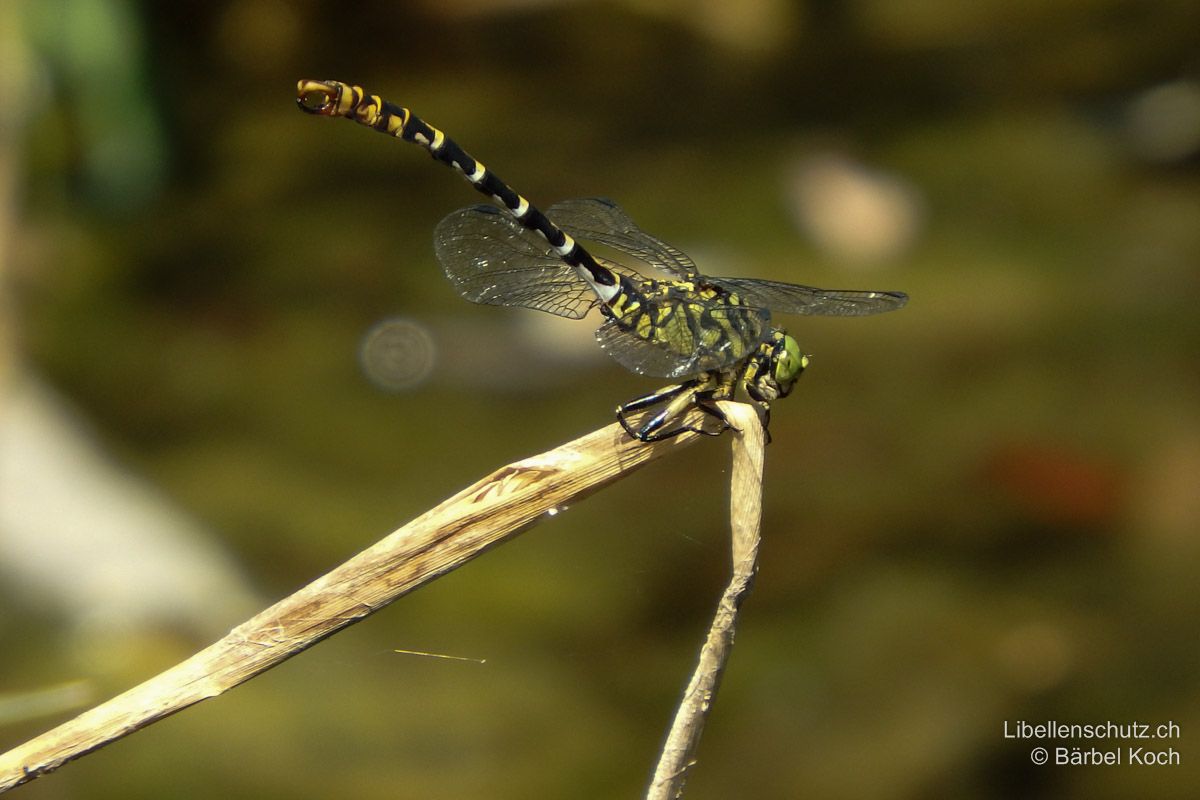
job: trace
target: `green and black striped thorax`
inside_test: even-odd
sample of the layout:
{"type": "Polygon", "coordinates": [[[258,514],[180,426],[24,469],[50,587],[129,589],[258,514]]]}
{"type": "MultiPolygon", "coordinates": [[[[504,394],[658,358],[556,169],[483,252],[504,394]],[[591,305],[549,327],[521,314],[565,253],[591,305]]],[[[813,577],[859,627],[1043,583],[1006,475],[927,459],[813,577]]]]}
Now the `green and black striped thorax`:
{"type": "Polygon", "coordinates": [[[452,213],[435,228],[435,250],[445,273],[463,297],[475,303],[525,307],[579,320],[595,306],[605,318],[596,335],[603,349],[621,364],[636,373],[681,381],[618,407],[618,419],[632,435],[644,440],[662,439],[688,430],[719,433],[677,422],[688,408],[696,406],[725,422],[715,403],[742,393],[766,412],[771,401],[787,394],[809,361],[792,337],[771,325],[771,310],[783,313],[858,316],[898,309],[908,300],[901,292],[829,290],[774,281],[702,276],[693,261],[679,250],[641,230],[617,205],[603,198],[584,198],[564,201],[541,211],[440,131],[406,109],[365,93],[361,88],[334,81],[301,80],[297,89],[297,105],[307,113],[346,118],[424,148],[437,160],[458,170],[475,188],[499,204],[475,206],[452,213]],[[663,278],[651,279],[625,265],[593,256],[580,241],[596,242],[663,274],[663,278]],[[635,426],[629,415],[644,411],[648,415],[635,426]]]}

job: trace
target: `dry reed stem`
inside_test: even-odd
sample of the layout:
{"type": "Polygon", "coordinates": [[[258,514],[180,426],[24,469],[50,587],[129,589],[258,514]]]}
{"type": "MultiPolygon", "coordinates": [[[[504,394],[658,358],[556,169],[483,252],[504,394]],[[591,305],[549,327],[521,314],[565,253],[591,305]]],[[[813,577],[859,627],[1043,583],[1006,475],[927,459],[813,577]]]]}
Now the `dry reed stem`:
{"type": "MultiPolygon", "coordinates": [[[[666,441],[647,444],[635,441],[613,424],[545,453],[503,467],[414,520],[320,578],[242,624],[214,644],[151,679],[0,756],[0,793],[54,770],[68,762],[198,702],[216,696],[278,664],[341,629],[363,619],[408,592],[452,570],[542,520],[549,511],[578,500],[650,462],[695,442],[700,437],[691,432],[666,441]]],[[[698,424],[700,417],[694,412],[690,422],[698,424]]]]}
{"type": "Polygon", "coordinates": [[[665,741],[657,766],[646,795],[647,800],[673,800],[682,796],[688,770],[695,764],[694,755],[733,645],[737,618],[741,603],[749,591],[756,571],[760,532],[765,433],[752,406],[729,403],[722,405],[736,432],[732,438],[731,502],[732,576],[719,602],[690,682],[684,693],[665,741]]]}

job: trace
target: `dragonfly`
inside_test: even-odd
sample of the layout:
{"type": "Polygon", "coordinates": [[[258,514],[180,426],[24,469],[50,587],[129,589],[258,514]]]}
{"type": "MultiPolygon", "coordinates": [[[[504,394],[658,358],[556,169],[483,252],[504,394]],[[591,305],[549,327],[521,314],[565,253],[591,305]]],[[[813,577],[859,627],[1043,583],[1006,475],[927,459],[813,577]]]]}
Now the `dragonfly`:
{"type": "Polygon", "coordinates": [[[424,148],[436,160],[460,172],[474,188],[495,201],[450,213],[435,229],[435,253],[445,273],[462,297],[474,303],[531,309],[580,320],[596,307],[604,320],[595,334],[601,348],[620,364],[635,373],[675,382],[617,406],[616,418],[629,435],[646,443],[690,432],[715,436],[732,427],[717,402],[737,399],[755,404],[766,427],[772,401],[788,395],[810,360],[792,336],[771,324],[772,313],[850,317],[893,311],[906,305],[907,295],[897,291],[831,290],[771,280],[704,276],[687,254],[640,229],[618,205],[605,198],[582,198],[563,201],[542,212],[442,132],[403,107],[366,93],[361,87],[336,81],[303,79],[296,85],[299,109],[314,115],[345,118],[424,148]],[[663,278],[649,278],[623,263],[593,255],[581,242],[596,243],[657,271],[663,278]],[[688,422],[692,408],[705,412],[699,423],[688,422]]]}

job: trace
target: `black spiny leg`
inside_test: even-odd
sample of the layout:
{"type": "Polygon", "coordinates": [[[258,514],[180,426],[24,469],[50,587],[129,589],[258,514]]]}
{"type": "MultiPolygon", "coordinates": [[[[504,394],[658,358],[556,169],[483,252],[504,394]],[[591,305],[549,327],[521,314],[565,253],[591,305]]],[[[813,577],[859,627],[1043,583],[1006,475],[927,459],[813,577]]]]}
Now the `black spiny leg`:
{"type": "Polygon", "coordinates": [[[713,403],[714,388],[710,388],[714,378],[709,374],[682,383],[669,386],[625,403],[617,408],[618,421],[630,436],[645,442],[660,441],[688,432],[714,436],[719,435],[730,426],[725,416],[713,403]],[[715,431],[689,425],[682,425],[662,431],[667,424],[685,412],[692,405],[720,420],[723,428],[715,431]],[[628,418],[629,414],[664,403],[664,407],[635,430],[628,418]]]}
{"type": "Polygon", "coordinates": [[[670,405],[672,401],[692,390],[698,381],[694,380],[672,385],[634,399],[617,407],[616,412],[618,421],[629,435],[642,441],[654,441],[681,433],[685,429],[681,428],[669,434],[654,435],[655,431],[663,426],[670,418],[670,405]],[[628,415],[660,404],[668,402],[669,406],[655,415],[639,428],[634,428],[629,420],[628,415]]]}
{"type": "Polygon", "coordinates": [[[757,404],[762,411],[761,422],[763,428],[765,444],[770,444],[772,440],[769,428],[771,409],[769,403],[760,400],[757,404]]]}
{"type": "Polygon", "coordinates": [[[694,401],[694,405],[703,412],[717,419],[722,425],[721,429],[711,435],[718,435],[725,430],[735,430],[735,432],[741,432],[729,422],[727,415],[724,412],[716,403],[715,390],[709,390],[702,392],[697,392],[694,401]]]}

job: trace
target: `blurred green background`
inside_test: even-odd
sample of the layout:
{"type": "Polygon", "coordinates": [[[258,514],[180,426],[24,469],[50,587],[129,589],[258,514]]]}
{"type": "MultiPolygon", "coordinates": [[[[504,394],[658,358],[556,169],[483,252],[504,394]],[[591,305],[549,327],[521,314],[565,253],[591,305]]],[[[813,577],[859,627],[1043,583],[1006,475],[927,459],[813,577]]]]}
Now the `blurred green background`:
{"type": "MultiPolygon", "coordinates": [[[[1200,592],[1200,7],[1193,2],[618,1],[442,0],[435,2],[4,0],[0,15],[0,643],[0,751],[164,669],[496,467],[610,423],[615,404],[657,386],[610,363],[590,338],[595,325],[461,302],[433,259],[431,230],[444,215],[481,198],[424,153],[352,125],[298,114],[293,89],[300,77],[348,80],[416,110],[543,208],[567,196],[612,196],[646,229],[692,253],[705,272],[911,293],[906,310],[872,319],[781,319],[814,360],[792,396],[776,404],[768,457],[762,567],[688,791],[688,798],[1186,798],[1200,786],[1200,592]],[[1034,767],[1033,745],[1118,748],[1132,741],[1023,741],[1003,738],[1017,721],[1178,723],[1180,767],[1034,767]],[[384,320],[410,344],[382,366],[414,373],[402,391],[364,369],[364,340],[384,320]]],[[[727,446],[719,439],[652,466],[220,699],[190,709],[19,789],[19,797],[599,798],[639,796],[727,574],[727,446]],[[394,654],[396,647],[486,659],[485,665],[394,654]]]]}

